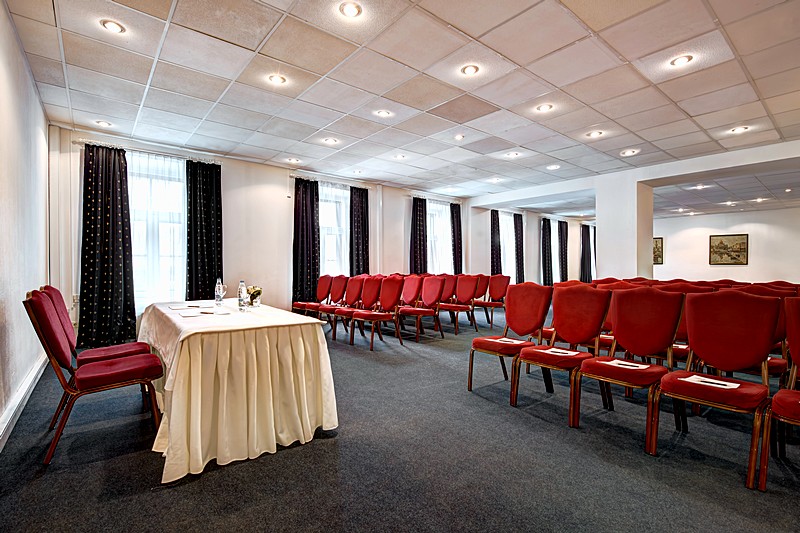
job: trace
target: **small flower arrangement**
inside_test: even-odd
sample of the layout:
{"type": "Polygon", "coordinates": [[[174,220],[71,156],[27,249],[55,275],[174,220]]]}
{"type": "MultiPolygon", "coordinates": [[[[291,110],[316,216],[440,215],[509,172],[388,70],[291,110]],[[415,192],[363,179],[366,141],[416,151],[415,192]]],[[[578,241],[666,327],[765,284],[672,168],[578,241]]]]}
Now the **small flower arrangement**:
{"type": "Polygon", "coordinates": [[[263,291],[261,287],[253,285],[247,287],[247,294],[249,295],[250,305],[253,306],[260,306],[260,299],[263,291]]]}

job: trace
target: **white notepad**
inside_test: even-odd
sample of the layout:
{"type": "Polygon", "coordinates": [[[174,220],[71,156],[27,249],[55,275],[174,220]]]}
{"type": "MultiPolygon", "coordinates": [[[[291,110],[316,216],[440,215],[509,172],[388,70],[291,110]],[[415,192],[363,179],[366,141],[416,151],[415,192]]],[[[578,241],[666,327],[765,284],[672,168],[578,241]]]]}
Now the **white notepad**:
{"type": "Polygon", "coordinates": [[[693,383],[720,388],[729,389],[734,389],[739,388],[740,384],[723,381],[700,375],[693,375],[687,378],[677,378],[680,380],[693,383]]]}
{"type": "Polygon", "coordinates": [[[504,337],[496,339],[494,339],[498,342],[512,344],[521,344],[527,342],[522,340],[504,337]]]}
{"type": "Polygon", "coordinates": [[[571,356],[576,355],[580,353],[579,351],[574,351],[562,349],[560,348],[552,347],[546,350],[541,350],[542,352],[554,355],[561,356],[571,356]]]}
{"type": "Polygon", "coordinates": [[[647,368],[651,365],[641,364],[623,360],[617,359],[613,360],[605,361],[598,361],[601,363],[622,368],[636,369],[638,370],[647,368]]]}

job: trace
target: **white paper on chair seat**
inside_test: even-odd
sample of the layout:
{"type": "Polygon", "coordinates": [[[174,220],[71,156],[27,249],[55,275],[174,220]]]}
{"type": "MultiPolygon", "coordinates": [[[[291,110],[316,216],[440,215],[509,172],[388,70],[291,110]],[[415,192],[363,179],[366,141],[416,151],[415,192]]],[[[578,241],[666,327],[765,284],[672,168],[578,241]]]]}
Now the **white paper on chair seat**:
{"type": "Polygon", "coordinates": [[[723,381],[714,379],[700,375],[693,375],[687,378],[677,378],[680,380],[688,382],[721,388],[730,389],[734,389],[739,388],[740,384],[723,381]]]}
{"type": "Polygon", "coordinates": [[[552,347],[546,350],[539,350],[542,352],[554,355],[563,356],[571,356],[576,355],[580,353],[579,351],[574,351],[562,349],[560,348],[552,347]]]}
{"type": "Polygon", "coordinates": [[[651,365],[637,363],[618,359],[607,361],[598,361],[601,363],[609,365],[623,368],[638,369],[644,369],[649,367],[651,365]]]}
{"type": "Polygon", "coordinates": [[[504,337],[496,339],[494,339],[498,342],[512,344],[521,344],[527,342],[523,340],[522,340],[504,337]]]}

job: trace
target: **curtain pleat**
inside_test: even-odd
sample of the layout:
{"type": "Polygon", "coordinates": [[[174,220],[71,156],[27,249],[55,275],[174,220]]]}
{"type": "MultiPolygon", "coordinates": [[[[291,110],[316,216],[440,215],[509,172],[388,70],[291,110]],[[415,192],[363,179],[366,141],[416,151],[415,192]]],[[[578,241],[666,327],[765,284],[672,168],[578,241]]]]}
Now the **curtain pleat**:
{"type": "Polygon", "coordinates": [[[558,233],[560,276],[560,281],[568,281],[568,260],[567,255],[568,233],[568,225],[566,221],[558,221],[558,233]]]}
{"type": "Polygon", "coordinates": [[[542,269],[542,284],[552,286],[553,284],[553,272],[551,234],[552,236],[550,219],[544,218],[543,217],[541,225],[541,247],[542,269]]]}
{"type": "Polygon", "coordinates": [[[455,203],[451,203],[450,206],[452,240],[453,260],[453,264],[454,274],[459,274],[463,273],[462,255],[463,257],[462,242],[461,206],[462,205],[455,203]]]}
{"type": "Polygon", "coordinates": [[[410,242],[410,261],[409,270],[411,274],[419,274],[427,272],[427,204],[424,198],[413,197],[412,206],[411,235],[410,242]]]}
{"type": "Polygon", "coordinates": [[[368,189],[350,186],[350,275],[355,276],[364,273],[369,273],[369,218],[368,189]]]}
{"type": "Polygon", "coordinates": [[[502,274],[501,245],[499,211],[497,210],[490,210],[490,237],[491,241],[490,246],[490,263],[491,275],[495,275],[502,274]]]}
{"type": "Polygon", "coordinates": [[[124,150],[86,144],[84,152],[82,238],[81,255],[81,278],[78,347],[92,347],[121,343],[136,337],[136,320],[133,281],[131,232],[127,178],[127,164],[124,150]]]}
{"type": "Polygon", "coordinates": [[[592,259],[591,246],[591,226],[583,224],[581,227],[581,246],[580,269],[580,281],[587,283],[591,283],[592,279],[592,272],[591,263],[592,259]]]}
{"type": "Polygon", "coordinates": [[[516,283],[524,283],[524,263],[523,236],[524,238],[523,229],[523,218],[521,214],[515,213],[514,216],[515,253],[516,259],[516,283]]]}
{"type": "Polygon", "coordinates": [[[316,287],[320,274],[320,241],[319,218],[319,187],[316,181],[295,178],[294,209],[293,260],[293,276],[292,301],[314,301],[316,293],[316,287]]]}
{"type": "Polygon", "coordinates": [[[187,200],[187,253],[186,300],[213,299],[216,279],[223,277],[223,247],[222,218],[221,179],[221,165],[186,160],[187,200]]]}

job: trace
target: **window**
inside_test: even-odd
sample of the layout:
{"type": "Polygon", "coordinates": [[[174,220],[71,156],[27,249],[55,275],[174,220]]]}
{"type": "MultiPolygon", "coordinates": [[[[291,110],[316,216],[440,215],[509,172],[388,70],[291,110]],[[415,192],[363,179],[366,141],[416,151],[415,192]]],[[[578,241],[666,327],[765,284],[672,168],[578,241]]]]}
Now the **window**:
{"type": "Polygon", "coordinates": [[[320,275],[350,275],[350,259],[349,255],[350,247],[350,193],[349,186],[326,182],[319,182],[319,213],[320,235],[320,275]]]}
{"type": "Polygon", "coordinates": [[[128,180],[133,260],[134,293],[136,313],[140,315],[149,304],[160,301],[184,301],[186,292],[186,184],[185,159],[133,151],[127,151],[126,156],[128,167],[128,180]]]}
{"type": "Polygon", "coordinates": [[[450,216],[450,203],[427,200],[427,241],[428,271],[437,274],[443,273],[454,274],[452,242],[452,230],[450,216]]]}
{"type": "Polygon", "coordinates": [[[509,276],[512,280],[516,280],[516,245],[513,213],[501,211],[499,212],[500,234],[501,264],[501,270],[503,275],[509,276]]]}
{"type": "Polygon", "coordinates": [[[558,221],[551,218],[551,254],[553,277],[553,282],[557,283],[562,281],[560,263],[560,246],[558,230],[558,221]]]}

